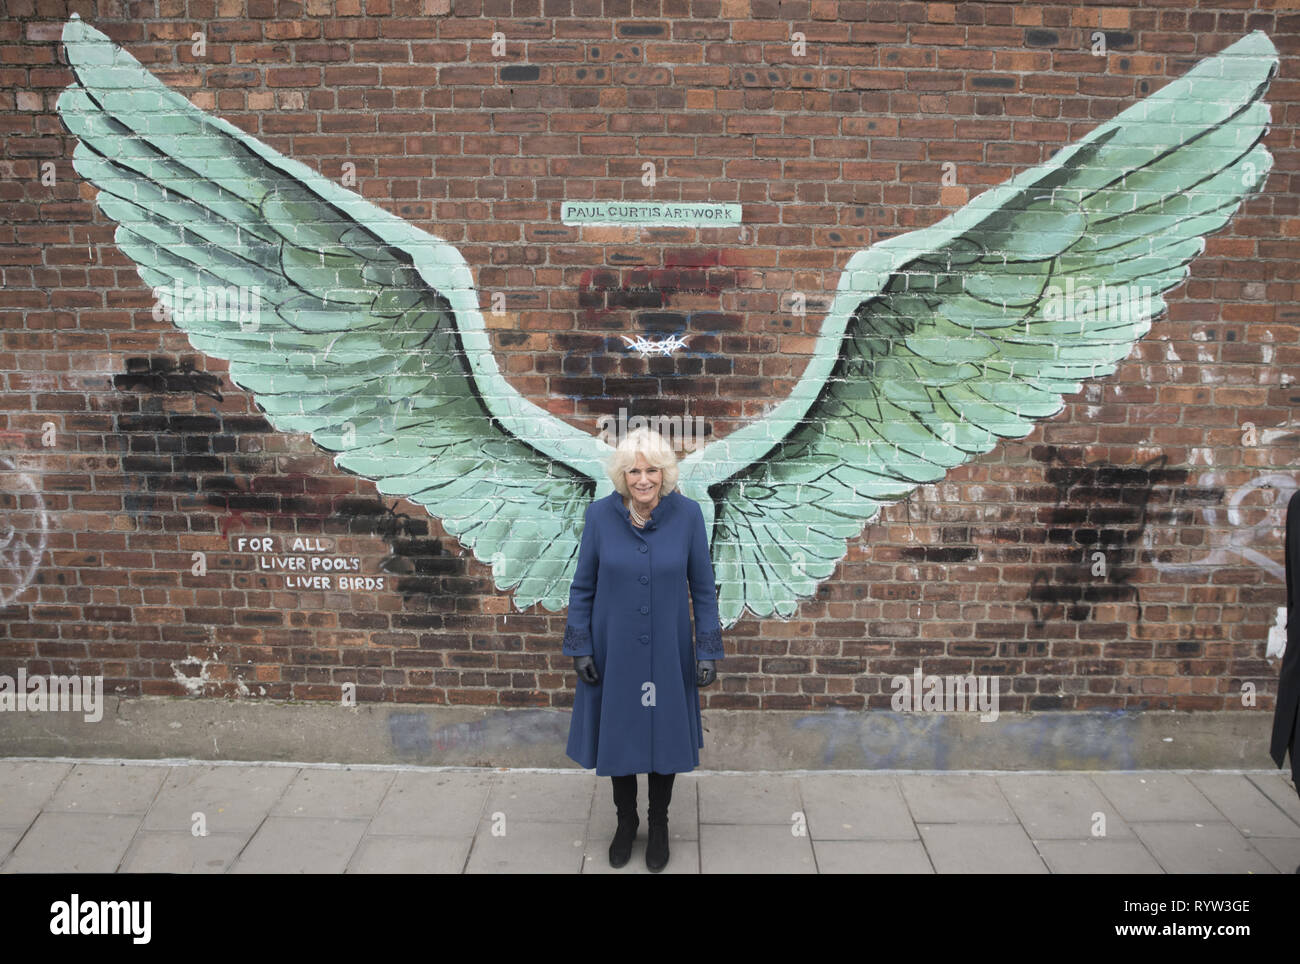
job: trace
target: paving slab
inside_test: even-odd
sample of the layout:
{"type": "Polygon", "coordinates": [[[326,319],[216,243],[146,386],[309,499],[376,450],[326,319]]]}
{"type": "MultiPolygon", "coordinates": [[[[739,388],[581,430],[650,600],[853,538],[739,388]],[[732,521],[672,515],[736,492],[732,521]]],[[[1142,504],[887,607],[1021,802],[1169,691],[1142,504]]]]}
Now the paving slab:
{"type": "MultiPolygon", "coordinates": [[[[628,866],[610,869],[607,850],[617,825],[610,781],[581,770],[423,769],[392,767],[230,764],[182,761],[4,760],[0,770],[0,872],[329,873],[647,873],[648,782],[638,774],[638,832],[628,866]]],[[[1082,771],[1057,773],[868,771],[720,773],[678,774],[669,811],[671,858],[665,873],[1294,873],[1300,862],[1300,799],[1286,774],[1261,771],[1082,771]]]]}
{"type": "Polygon", "coordinates": [[[798,783],[809,833],[817,841],[846,840],[919,840],[919,833],[896,779],[888,775],[810,774],[800,776],[798,783]]]}
{"type": "Polygon", "coordinates": [[[1119,812],[1122,818],[1130,823],[1141,821],[1154,822],[1184,821],[1221,822],[1224,817],[1184,774],[1146,771],[1141,773],[1099,773],[1092,776],[1093,781],[1119,812]]]}
{"type": "Polygon", "coordinates": [[[937,873],[975,874],[1048,873],[1047,866],[1020,824],[993,823],[933,824],[920,823],[919,829],[929,857],[937,873]]]}
{"type": "Polygon", "coordinates": [[[365,832],[368,820],[313,817],[284,817],[268,816],[239,855],[230,869],[230,873],[343,873],[365,832]]]}
{"type": "Polygon", "coordinates": [[[1132,823],[1134,832],[1167,874],[1217,874],[1272,873],[1276,870],[1232,824],[1221,820],[1216,822],[1158,821],[1132,823]]]}
{"type": "Polygon", "coordinates": [[[903,774],[898,777],[900,787],[915,822],[932,824],[951,823],[997,822],[1006,823],[1016,822],[1017,818],[993,776],[982,774],[958,773],[933,775],[903,774]]]}
{"type": "Polygon", "coordinates": [[[75,767],[74,763],[0,760],[0,829],[27,828],[37,817],[46,801],[52,796],[59,785],[75,767]]]}
{"type": "MultiPolygon", "coordinates": [[[[555,773],[514,773],[496,774],[485,807],[485,813],[505,815],[508,820],[534,822],[585,823],[591,815],[596,777],[555,773]]],[[[609,778],[603,778],[607,786],[609,778]]]]}
{"type": "Polygon", "coordinates": [[[579,873],[584,857],[585,822],[507,820],[503,833],[494,836],[492,819],[488,818],[480,822],[465,873],[579,873]]]}
{"type": "Polygon", "coordinates": [[[276,816],[295,816],[328,817],[344,819],[369,818],[376,813],[396,775],[393,771],[359,771],[339,769],[304,768],[298,771],[289,785],[272,806],[270,813],[276,816]]]}
{"type": "Polygon", "coordinates": [[[398,834],[437,837],[473,838],[480,820],[495,775],[490,772],[462,771],[398,772],[368,827],[368,834],[398,834]]]}
{"type": "Polygon", "coordinates": [[[160,766],[132,766],[116,764],[80,763],[66,776],[42,808],[47,811],[97,813],[144,814],[149,809],[168,774],[168,768],[160,766]]]}
{"type": "Polygon", "coordinates": [[[120,871],[130,873],[215,874],[227,872],[249,839],[248,833],[210,833],[205,836],[197,836],[187,831],[142,831],[137,833],[120,867],[120,871]]]}
{"type": "Polygon", "coordinates": [[[5,861],[24,834],[27,828],[18,829],[14,829],[0,829],[0,867],[3,867],[5,861]]]}
{"type": "Polygon", "coordinates": [[[436,837],[386,834],[363,837],[347,869],[347,873],[388,874],[460,874],[464,868],[473,841],[471,837],[436,837]]]}
{"type": "Polygon", "coordinates": [[[1250,843],[1280,874],[1300,874],[1300,841],[1293,837],[1280,838],[1250,837],[1250,843]]]}
{"type": "Polygon", "coordinates": [[[755,824],[779,824],[788,827],[792,824],[792,815],[803,810],[798,780],[792,776],[777,774],[713,774],[699,784],[699,810],[701,823],[738,825],[755,824]]]}
{"type": "Polygon", "coordinates": [[[994,778],[997,784],[1018,819],[1033,840],[1063,839],[1074,840],[1100,838],[1133,840],[1133,834],[1114,806],[1086,774],[1013,774],[994,778]]]}
{"type": "Polygon", "coordinates": [[[792,835],[789,824],[704,824],[700,828],[700,872],[711,874],[771,874],[816,873],[816,863],[810,837],[792,835]]]}
{"type": "Polygon", "coordinates": [[[163,784],[144,819],[143,830],[190,831],[200,819],[208,833],[251,833],[257,829],[299,771],[291,767],[199,765],[170,767],[166,772],[163,784]]]}
{"type": "Polygon", "coordinates": [[[1246,837],[1300,837],[1300,823],[1290,817],[1243,774],[1206,773],[1188,775],[1189,781],[1246,837]]]}
{"type": "Polygon", "coordinates": [[[852,874],[934,874],[934,869],[919,837],[915,840],[854,840],[838,839],[826,840],[814,838],[813,845],[818,873],[852,874]]]}
{"type": "Polygon", "coordinates": [[[1248,779],[1278,807],[1294,821],[1300,824],[1300,797],[1290,779],[1279,774],[1264,774],[1252,773],[1247,775],[1248,779]]]}
{"type": "Polygon", "coordinates": [[[1033,841],[1051,873],[1082,874],[1163,874],[1159,864],[1130,830],[1128,839],[1037,839],[1033,841]]]}
{"type": "Polygon", "coordinates": [[[140,815],[72,812],[42,812],[15,847],[0,869],[4,873],[115,873],[141,823],[140,815]]]}

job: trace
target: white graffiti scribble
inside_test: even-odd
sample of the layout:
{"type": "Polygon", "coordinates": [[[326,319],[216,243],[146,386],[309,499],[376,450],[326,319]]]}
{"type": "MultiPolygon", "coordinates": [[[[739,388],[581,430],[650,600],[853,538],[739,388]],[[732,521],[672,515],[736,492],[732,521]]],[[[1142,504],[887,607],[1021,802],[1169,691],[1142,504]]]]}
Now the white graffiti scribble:
{"type": "MultiPolygon", "coordinates": [[[[222,664],[215,652],[210,659],[200,659],[195,656],[189,656],[183,659],[170,662],[175,681],[182,685],[190,695],[205,695],[206,686],[224,686],[229,680],[213,677],[208,670],[210,666],[222,664]],[[184,671],[185,666],[199,666],[197,676],[184,671]]],[[[236,675],[234,682],[236,691],[239,696],[250,696],[250,691],[244,680],[236,675]]]]}
{"type": "Polygon", "coordinates": [[[1276,607],[1275,625],[1270,628],[1267,643],[1265,656],[1269,659],[1281,659],[1285,653],[1287,642],[1287,606],[1276,607]]]}
{"type": "Polygon", "coordinates": [[[0,455],[0,517],[0,606],[10,606],[33,583],[48,544],[49,519],[41,492],[31,476],[18,470],[13,461],[0,455]]]}
{"type": "MultiPolygon", "coordinates": [[[[1298,487],[1294,476],[1278,472],[1259,475],[1235,489],[1226,500],[1226,526],[1219,507],[1207,506],[1202,509],[1210,539],[1219,541],[1204,558],[1193,562],[1164,562],[1157,558],[1151,529],[1145,533],[1146,548],[1152,550],[1152,564],[1161,572],[1199,571],[1245,560],[1258,566],[1280,580],[1285,580],[1284,564],[1253,547],[1258,545],[1280,547],[1285,537],[1285,511],[1289,500],[1298,487]],[[1243,501],[1253,492],[1261,492],[1272,499],[1268,503],[1243,505],[1243,501]],[[1246,510],[1262,511],[1263,515],[1255,522],[1246,525],[1243,516],[1246,510]]],[[[1223,484],[1223,472],[1210,472],[1201,477],[1198,484],[1203,489],[1223,484]]]]}
{"type": "Polygon", "coordinates": [[[623,341],[627,342],[629,350],[639,351],[641,356],[645,357],[650,354],[668,355],[685,346],[686,342],[681,335],[671,335],[659,341],[651,341],[640,335],[634,339],[622,334],[623,341]]]}
{"type": "Polygon", "coordinates": [[[1300,421],[1294,420],[1289,420],[1278,427],[1265,429],[1260,432],[1259,441],[1260,446],[1268,446],[1280,443],[1288,443],[1293,445],[1300,444],[1300,421]]]}

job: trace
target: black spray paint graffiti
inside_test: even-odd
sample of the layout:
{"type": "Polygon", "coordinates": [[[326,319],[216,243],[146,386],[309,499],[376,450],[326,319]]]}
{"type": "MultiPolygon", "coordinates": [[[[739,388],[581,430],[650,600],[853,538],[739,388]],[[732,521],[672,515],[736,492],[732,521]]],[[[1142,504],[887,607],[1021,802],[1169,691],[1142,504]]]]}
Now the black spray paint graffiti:
{"type": "Polygon", "coordinates": [[[1082,464],[1080,449],[1061,449],[1055,446],[1036,446],[1032,457],[1048,466],[1045,475],[1055,490],[1053,506],[1045,513],[1047,545],[1061,547],[1062,563],[1039,569],[1033,576],[1028,596],[1033,608],[1035,627],[1041,629],[1049,618],[1062,615],[1073,621],[1088,620],[1098,604],[1121,602],[1135,603],[1139,622],[1142,617],[1140,591],[1132,581],[1145,543],[1144,532],[1153,519],[1160,525],[1176,525],[1182,513],[1176,502],[1219,502],[1222,490],[1173,489],[1187,481],[1186,469],[1166,469],[1168,456],[1159,455],[1138,466],[1118,466],[1102,460],[1082,464]]]}
{"type": "MultiPolygon", "coordinates": [[[[722,250],[665,250],[662,267],[620,263],[623,256],[612,255],[610,268],[585,270],[578,279],[577,297],[583,316],[578,332],[556,334],[555,344],[563,353],[561,376],[552,381],[551,390],[576,402],[584,414],[616,418],[621,411],[648,417],[689,420],[693,400],[718,380],[733,395],[751,397],[766,389],[762,379],[736,373],[736,344],[751,344],[742,314],[722,307],[724,295],[746,289],[745,274],[724,265],[722,250]],[[733,351],[721,351],[723,339],[731,339],[733,351]]],[[[754,351],[763,348],[762,340],[752,340],[754,351]]]]}
{"type": "MultiPolygon", "coordinates": [[[[235,529],[265,532],[265,524],[252,519],[289,519],[295,531],[381,537],[391,549],[378,563],[377,572],[395,575],[394,588],[403,595],[404,601],[438,610],[455,611],[458,598],[490,590],[490,580],[474,580],[468,576],[466,558],[447,548],[439,538],[430,538],[427,518],[414,518],[385,504],[379,492],[372,498],[338,497],[288,498],[277,492],[258,492],[261,483],[275,484],[305,476],[298,472],[272,476],[252,476],[244,490],[207,499],[210,506],[227,510],[220,523],[223,537],[235,529]],[[314,523],[306,528],[298,529],[303,520],[314,523]]],[[[429,628],[441,625],[440,617],[428,618],[407,614],[403,623],[406,628],[429,628]]]]}
{"type": "Polygon", "coordinates": [[[179,361],[165,356],[152,357],[138,357],[126,359],[127,372],[113,376],[113,386],[116,390],[126,392],[141,391],[148,394],[185,394],[190,393],[208,396],[218,401],[224,400],[220,388],[222,380],[220,376],[195,369],[193,358],[186,358],[179,361]]]}
{"type": "Polygon", "coordinates": [[[113,434],[120,446],[120,461],[124,482],[123,508],[133,516],[178,511],[178,500],[198,495],[201,476],[224,469],[224,458],[237,453],[237,434],[271,428],[263,419],[223,414],[209,401],[206,414],[170,411],[166,396],[185,394],[198,395],[221,401],[221,377],[194,369],[193,359],[162,356],[127,358],[127,371],[112,376],[111,387],[117,392],[113,434]]]}
{"type": "MultiPolygon", "coordinates": [[[[468,559],[447,548],[441,539],[429,537],[428,516],[413,517],[396,511],[396,504],[387,506],[377,492],[375,499],[345,499],[340,501],[337,512],[325,531],[334,531],[339,524],[346,526],[346,532],[382,537],[388,544],[391,552],[379,563],[379,571],[397,576],[393,583],[406,603],[421,602],[429,609],[454,611],[459,597],[491,589],[490,577],[485,581],[472,580],[468,575],[468,559]]],[[[402,624],[408,628],[428,628],[436,626],[437,622],[407,613],[402,624]]]]}
{"type": "Polygon", "coordinates": [[[424,600],[430,608],[455,610],[457,598],[483,591],[492,592],[491,580],[470,579],[467,558],[429,536],[428,516],[412,517],[385,503],[380,493],[364,498],[304,494],[311,472],[277,470],[273,459],[245,454],[240,439],[273,432],[265,418],[224,413],[209,405],[208,414],[169,412],[165,396],[188,393],[221,399],[219,378],[194,369],[191,362],[162,357],[129,359],[127,372],[112,377],[122,410],[115,415],[116,434],[122,441],[121,469],[125,479],[124,508],[134,516],[200,507],[221,510],[216,526],[224,539],[234,531],[261,533],[271,531],[379,536],[387,542],[391,551],[379,564],[379,571],[396,575],[395,586],[408,602],[424,600]]]}
{"type": "MultiPolygon", "coordinates": [[[[466,558],[447,548],[442,539],[430,538],[428,520],[395,511],[398,503],[387,506],[378,492],[372,497],[289,496],[277,491],[258,491],[264,487],[279,486],[309,477],[301,472],[275,475],[253,475],[245,483],[232,476],[229,483],[246,486],[207,500],[208,506],[227,510],[222,520],[223,533],[236,526],[244,530],[250,527],[249,517],[289,520],[295,531],[309,531],[329,535],[380,536],[391,550],[378,564],[378,571],[395,575],[394,586],[407,603],[421,602],[431,609],[454,611],[457,599],[490,588],[490,581],[470,579],[466,558]],[[304,520],[314,523],[307,529],[298,528],[304,520]]],[[[437,624],[407,615],[407,628],[427,628],[437,624]]]]}

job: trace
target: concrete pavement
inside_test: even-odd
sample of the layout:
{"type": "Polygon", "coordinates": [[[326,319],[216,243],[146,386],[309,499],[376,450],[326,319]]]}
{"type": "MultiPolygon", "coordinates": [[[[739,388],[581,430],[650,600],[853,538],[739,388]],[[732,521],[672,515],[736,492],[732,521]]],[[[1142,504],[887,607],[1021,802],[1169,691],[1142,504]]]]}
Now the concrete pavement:
{"type": "MultiPolygon", "coordinates": [[[[303,873],[645,873],[646,777],[639,776],[638,803],[641,824],[630,864],[616,872],[608,866],[607,849],[616,824],[609,780],[588,771],[187,761],[2,758],[0,762],[0,873],[55,872],[303,873]]],[[[851,771],[697,772],[678,775],[669,812],[672,857],[664,873],[1294,873],[1300,862],[1300,798],[1282,771],[851,771]]]]}

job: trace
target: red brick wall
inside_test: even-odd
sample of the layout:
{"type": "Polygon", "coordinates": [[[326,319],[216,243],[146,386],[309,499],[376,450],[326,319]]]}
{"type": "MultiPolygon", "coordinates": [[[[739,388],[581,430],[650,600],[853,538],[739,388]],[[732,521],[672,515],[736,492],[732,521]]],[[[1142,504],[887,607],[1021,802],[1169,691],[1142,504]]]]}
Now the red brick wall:
{"type": "Polygon", "coordinates": [[[1154,2],[1085,7],[1011,3],[533,0],[129,3],[5,0],[0,25],[0,269],[3,273],[0,460],[9,543],[0,570],[0,672],[104,674],[107,693],[336,700],[350,681],[360,700],[567,707],[576,680],[560,646],[565,614],[514,610],[508,593],[418,505],[377,497],[374,485],[343,472],[305,436],[272,431],[250,398],[163,317],[71,162],[75,142],[54,107],[69,78],[58,36],[70,11],[112,36],[175,91],[335,180],[352,163],[359,193],[455,244],[471,267],[504,374],[529,399],[593,435],[600,415],[619,412],[702,417],[709,438],[724,436],[786,394],[803,369],[846,260],[868,244],[932,223],[1067,144],[1251,30],[1265,30],[1282,55],[1271,89],[1273,173],[1167,296],[1169,309],[1112,376],[1094,380],[1057,415],[883,511],[791,620],[745,618],[724,633],[728,657],[706,708],[888,707],[893,674],[974,672],[1004,676],[1001,709],[1235,709],[1248,682],[1269,706],[1278,668],[1264,648],[1286,594],[1279,576],[1283,500],[1300,476],[1300,315],[1295,308],[1299,14],[1276,4],[1154,2]],[[577,228],[560,223],[562,200],[645,198],[742,203],[745,228],[577,228]],[[304,558],[341,557],[384,588],[343,594],[287,587],[284,572],[262,570],[242,538],[320,541],[304,558]],[[619,336],[686,330],[689,350],[668,359],[629,356],[619,336]],[[807,293],[806,315],[791,312],[790,291],[807,293]],[[792,56],[793,32],[806,35],[807,56],[792,56]],[[1091,575],[1094,551],[1106,553],[1106,575],[1091,575]],[[505,294],[505,315],[487,312],[493,293],[505,294]],[[643,162],[655,163],[656,185],[642,185],[643,162]],[[505,35],[506,56],[492,56],[493,33],[505,35]],[[1105,33],[1106,55],[1091,54],[1095,31],[1105,33]]]}

